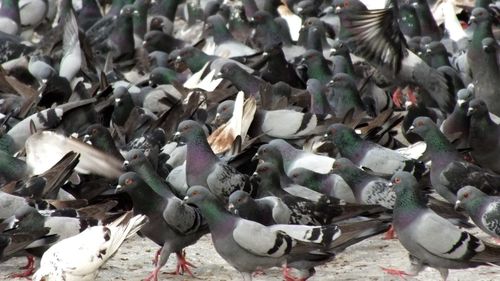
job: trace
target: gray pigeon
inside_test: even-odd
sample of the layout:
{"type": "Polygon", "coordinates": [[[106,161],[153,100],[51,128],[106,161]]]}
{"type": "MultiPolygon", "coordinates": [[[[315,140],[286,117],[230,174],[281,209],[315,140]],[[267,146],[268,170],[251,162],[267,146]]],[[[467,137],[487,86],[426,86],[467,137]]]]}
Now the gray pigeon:
{"type": "MultiPolygon", "coordinates": [[[[314,266],[324,263],[332,259],[336,253],[363,239],[384,231],[388,227],[385,223],[374,221],[363,222],[339,226],[335,225],[319,226],[303,226],[280,224],[271,226],[267,226],[235,216],[227,211],[219,200],[205,188],[200,186],[191,186],[188,191],[184,201],[199,207],[209,226],[213,243],[216,250],[229,264],[242,274],[243,280],[252,280],[252,272],[263,269],[278,266],[285,266],[304,270],[308,270],[314,266]]],[[[284,270],[285,279],[294,277],[289,275],[288,271],[284,270]]]]}
{"type": "Polygon", "coordinates": [[[397,196],[393,214],[393,224],[399,240],[404,247],[409,251],[412,267],[410,272],[395,270],[388,270],[388,273],[401,276],[408,275],[416,275],[427,266],[438,269],[444,281],[447,277],[450,269],[462,269],[500,263],[500,248],[482,241],[471,234],[458,228],[445,219],[441,217],[427,207],[425,198],[419,189],[416,179],[409,173],[401,171],[393,175],[392,182],[397,196]]]}
{"type": "Polygon", "coordinates": [[[425,171],[425,167],[423,163],[417,160],[408,158],[396,151],[389,149],[378,144],[361,138],[354,130],[342,124],[334,124],[329,127],[325,137],[332,141],[343,157],[347,158],[357,165],[368,169],[374,172],[387,175],[391,175],[398,170],[410,171],[418,177],[425,171]]]}
{"type": "Polygon", "coordinates": [[[488,234],[496,238],[500,238],[500,196],[489,196],[473,186],[465,186],[458,191],[457,196],[457,200],[455,206],[456,208],[461,207],[466,211],[476,225],[482,230],[488,234]]]}
{"type": "MultiPolygon", "coordinates": [[[[170,253],[176,252],[178,263],[176,270],[177,274],[186,272],[192,275],[188,266],[193,266],[185,258],[182,250],[186,247],[195,243],[203,235],[208,231],[199,213],[189,206],[183,205],[181,200],[176,197],[170,192],[170,196],[163,196],[156,193],[154,188],[149,185],[135,172],[128,172],[119,177],[117,191],[122,192],[127,192],[130,196],[134,205],[133,209],[135,214],[143,214],[147,216],[149,220],[142,229],[141,233],[162,247],[155,256],[155,269],[148,278],[151,280],[157,280],[159,271],[165,264],[168,260],[170,253]]],[[[168,193],[168,190],[164,189],[161,193],[168,193]]]]}
{"type": "Polygon", "coordinates": [[[251,191],[252,187],[247,175],[239,173],[236,169],[224,162],[215,155],[208,143],[203,128],[197,122],[190,120],[185,120],[179,124],[176,136],[185,140],[187,144],[186,165],[186,177],[188,186],[199,185],[207,186],[213,194],[221,199],[226,201],[230,194],[236,190],[240,190],[251,191]]]}

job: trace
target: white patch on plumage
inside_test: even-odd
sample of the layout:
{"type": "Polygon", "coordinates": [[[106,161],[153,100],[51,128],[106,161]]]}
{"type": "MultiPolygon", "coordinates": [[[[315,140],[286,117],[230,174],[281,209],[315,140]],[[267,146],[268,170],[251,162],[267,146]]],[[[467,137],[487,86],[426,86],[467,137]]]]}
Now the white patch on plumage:
{"type": "Polygon", "coordinates": [[[412,159],[418,160],[424,153],[427,147],[426,143],[422,141],[420,141],[405,147],[397,149],[396,150],[396,151],[405,157],[412,159]]]}
{"type": "Polygon", "coordinates": [[[310,133],[316,127],[317,123],[317,119],[315,115],[313,115],[305,128],[301,129],[302,121],[306,114],[291,110],[274,110],[272,111],[266,111],[264,119],[261,130],[268,136],[279,138],[294,138],[306,135],[310,133]]]}
{"type": "Polygon", "coordinates": [[[77,172],[86,174],[90,173],[112,178],[116,178],[122,174],[122,163],[108,154],[102,152],[80,141],[49,131],[43,131],[30,136],[27,140],[25,145],[26,153],[26,162],[32,169],[32,174],[40,174],[46,171],[59,161],[65,155],[72,150],[80,154],[79,162],[75,169],[77,172]]]}
{"type": "Polygon", "coordinates": [[[277,8],[278,14],[279,14],[281,18],[285,19],[289,28],[290,34],[293,41],[297,41],[299,38],[299,33],[302,27],[302,19],[291,11],[290,10],[286,5],[282,5],[277,8]]]}
{"type": "MultiPolygon", "coordinates": [[[[286,254],[286,250],[291,246],[287,243],[282,243],[278,246],[279,242],[285,242],[279,237],[287,234],[282,233],[282,232],[255,222],[241,219],[239,220],[232,233],[233,238],[237,244],[251,253],[262,256],[281,257],[286,254]],[[270,252],[271,248],[274,251],[270,252]]],[[[297,243],[292,240],[292,247],[297,243]]]]}
{"type": "Polygon", "coordinates": [[[436,8],[432,14],[440,18],[441,15],[441,20],[437,20],[437,23],[440,24],[444,21],[444,26],[450,39],[456,42],[462,39],[467,38],[467,35],[463,29],[456,15],[457,15],[454,4],[449,1],[442,1],[436,8]]]}

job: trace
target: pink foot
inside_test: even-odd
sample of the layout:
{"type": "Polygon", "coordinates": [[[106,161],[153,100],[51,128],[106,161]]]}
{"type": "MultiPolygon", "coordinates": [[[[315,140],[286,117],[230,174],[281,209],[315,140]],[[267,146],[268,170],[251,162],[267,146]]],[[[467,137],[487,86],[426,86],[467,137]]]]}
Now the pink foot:
{"type": "Polygon", "coordinates": [[[284,264],[282,269],[283,273],[284,280],[287,281],[305,281],[308,279],[306,278],[298,278],[292,275],[291,275],[290,271],[290,267],[289,269],[286,264],[284,264]]]}
{"type": "Polygon", "coordinates": [[[390,240],[395,239],[395,231],[392,225],[391,226],[388,231],[387,231],[382,239],[385,240],[390,240]]]}
{"type": "Polygon", "coordinates": [[[412,274],[409,274],[402,270],[394,269],[389,268],[381,267],[384,272],[390,275],[399,277],[403,279],[406,279],[403,277],[408,276],[412,276],[412,274]]]}
{"type": "Polygon", "coordinates": [[[32,256],[30,255],[25,257],[27,257],[27,264],[24,266],[19,268],[22,269],[29,269],[33,267],[34,267],[35,263],[35,258],[32,256]]]}
{"type": "Polygon", "coordinates": [[[196,267],[196,266],[186,260],[186,255],[184,250],[182,253],[176,253],[177,257],[177,261],[176,271],[174,272],[168,273],[170,274],[181,275],[185,273],[186,272],[192,277],[194,277],[189,267],[197,268],[196,267]]]}
{"type": "Polygon", "coordinates": [[[397,108],[402,108],[403,100],[403,94],[401,88],[397,88],[394,92],[392,96],[393,103],[395,104],[397,108]]]}
{"type": "Polygon", "coordinates": [[[267,274],[263,271],[261,270],[257,270],[252,273],[252,277],[254,277],[266,275],[267,274]]]}
{"type": "Polygon", "coordinates": [[[156,267],[158,263],[160,254],[162,248],[160,248],[156,253],[154,259],[152,261],[153,265],[156,267]]]}
{"type": "Polygon", "coordinates": [[[35,271],[35,261],[33,256],[27,256],[28,260],[28,264],[20,269],[25,269],[25,271],[18,273],[11,274],[9,277],[12,278],[29,278],[35,271]]]}
{"type": "Polygon", "coordinates": [[[146,281],[157,281],[158,279],[158,275],[160,268],[156,267],[151,274],[150,274],[143,280],[146,281]]]}

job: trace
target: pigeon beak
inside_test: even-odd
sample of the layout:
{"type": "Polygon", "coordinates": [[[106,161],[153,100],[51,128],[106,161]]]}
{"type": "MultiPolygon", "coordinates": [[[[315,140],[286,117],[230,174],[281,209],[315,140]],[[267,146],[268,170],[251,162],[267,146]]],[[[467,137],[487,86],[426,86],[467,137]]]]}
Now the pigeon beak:
{"type": "Polygon", "coordinates": [[[182,57],[181,56],[177,56],[175,59],[176,64],[177,63],[180,63],[182,61],[182,57]]]}
{"type": "Polygon", "coordinates": [[[414,104],[410,101],[406,101],[405,104],[405,108],[407,109],[412,105],[414,104]]]}
{"type": "Polygon", "coordinates": [[[460,99],[456,101],[458,102],[457,103],[459,107],[461,107],[463,103],[464,104],[466,101],[464,99],[460,99]]]}
{"type": "Polygon", "coordinates": [[[181,135],[182,134],[178,131],[174,133],[173,137],[173,141],[178,141],[180,139],[181,135]]]}
{"type": "Polygon", "coordinates": [[[235,207],[234,204],[230,203],[229,203],[227,208],[230,212],[235,214],[238,215],[238,211],[235,207]]]}
{"type": "Polygon", "coordinates": [[[257,153],[252,157],[251,161],[254,161],[259,160],[259,154],[257,153]]]}
{"type": "Polygon", "coordinates": [[[269,55],[269,53],[267,52],[263,52],[262,55],[264,57],[268,57],[269,55]]]}
{"type": "Polygon", "coordinates": [[[118,105],[120,104],[121,100],[121,98],[117,98],[115,99],[114,100],[115,104],[118,105]]]}
{"type": "Polygon", "coordinates": [[[334,55],[335,55],[336,51],[337,52],[336,48],[331,48],[330,51],[329,56],[330,54],[330,57],[334,55]]]}
{"type": "Polygon", "coordinates": [[[407,133],[412,133],[414,130],[415,128],[412,124],[412,127],[411,125],[407,131],[407,133]]]}
{"type": "Polygon", "coordinates": [[[133,12],[134,17],[135,16],[139,16],[140,15],[139,11],[135,10],[133,12]]]}
{"type": "Polygon", "coordinates": [[[125,160],[122,165],[122,167],[126,169],[126,167],[127,169],[129,165],[129,161],[127,160],[125,160]]]}
{"type": "Polygon", "coordinates": [[[473,107],[469,107],[467,111],[467,116],[471,116],[475,111],[475,109],[473,107]]]}
{"type": "Polygon", "coordinates": [[[429,54],[433,51],[430,49],[426,49],[426,53],[429,54]]]}
{"type": "Polygon", "coordinates": [[[186,195],[183,199],[182,201],[182,205],[184,205],[188,203],[189,198],[190,197],[186,195]]]}
{"type": "Polygon", "coordinates": [[[469,17],[469,22],[468,23],[469,25],[474,22],[476,21],[476,17],[472,15],[469,17]]]}
{"type": "Polygon", "coordinates": [[[115,189],[115,194],[118,193],[122,192],[123,187],[121,185],[117,185],[115,189]]]}
{"type": "Polygon", "coordinates": [[[454,208],[456,210],[460,209],[461,205],[461,201],[459,200],[458,199],[455,203],[454,208]]]}
{"type": "Polygon", "coordinates": [[[386,185],[391,189],[395,188],[394,187],[394,184],[391,182],[390,182],[386,185]]]}
{"type": "Polygon", "coordinates": [[[88,144],[92,145],[92,142],[90,140],[90,135],[87,134],[83,136],[83,142],[88,144]]]}
{"type": "Polygon", "coordinates": [[[251,175],[254,176],[258,176],[258,172],[256,171],[251,175]]]}

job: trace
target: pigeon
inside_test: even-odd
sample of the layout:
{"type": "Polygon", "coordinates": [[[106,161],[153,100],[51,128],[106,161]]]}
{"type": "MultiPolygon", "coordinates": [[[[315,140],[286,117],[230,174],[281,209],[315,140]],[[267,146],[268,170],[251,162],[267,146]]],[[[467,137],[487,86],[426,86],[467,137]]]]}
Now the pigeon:
{"type": "Polygon", "coordinates": [[[444,135],[440,132],[438,127],[427,117],[419,117],[414,120],[412,127],[408,130],[417,134],[427,143],[427,151],[430,156],[432,164],[430,170],[430,177],[431,183],[436,192],[452,204],[456,201],[456,192],[465,185],[473,185],[490,194],[496,194],[499,192],[498,187],[499,176],[471,163],[466,162],[444,135]]]}
{"type": "Polygon", "coordinates": [[[140,232],[153,241],[161,247],[155,258],[155,268],[147,280],[157,280],[159,271],[164,266],[168,260],[170,253],[175,252],[177,256],[178,264],[176,270],[176,274],[187,272],[192,275],[188,266],[194,266],[185,260],[185,255],[182,250],[186,247],[194,243],[203,235],[207,232],[207,228],[198,212],[189,206],[182,204],[182,201],[166,190],[160,194],[143,180],[139,175],[134,172],[128,172],[120,176],[117,188],[117,192],[127,192],[131,197],[134,204],[134,214],[143,214],[149,219],[140,232]],[[179,218],[185,218],[180,221],[179,218]]]}
{"type": "Polygon", "coordinates": [[[469,144],[472,150],[471,155],[476,163],[482,167],[492,170],[493,172],[500,173],[500,165],[497,160],[497,156],[500,155],[500,144],[498,141],[498,137],[500,134],[500,126],[492,121],[489,114],[487,104],[482,100],[477,98],[469,101],[469,106],[467,111],[467,115],[470,116],[469,139],[469,144]]]}
{"type": "Polygon", "coordinates": [[[412,265],[411,272],[388,270],[389,273],[401,276],[408,275],[416,275],[427,266],[438,269],[442,278],[446,280],[450,269],[470,268],[485,265],[497,264],[499,248],[483,241],[471,234],[458,228],[431,210],[426,205],[426,200],[419,189],[416,179],[410,174],[400,170],[393,177],[391,181],[397,196],[393,214],[393,224],[399,241],[409,252],[412,265]]]}
{"type": "Polygon", "coordinates": [[[12,0],[4,0],[1,2],[0,15],[0,31],[12,35],[16,35],[19,33],[21,25],[19,8],[18,1],[12,0]]]}
{"type": "Polygon", "coordinates": [[[472,186],[465,186],[457,192],[457,200],[455,204],[455,208],[463,208],[479,228],[494,238],[500,238],[500,228],[497,223],[500,217],[500,197],[496,196],[489,196],[476,188],[472,186]]]}
{"type": "Polygon", "coordinates": [[[96,278],[98,274],[98,270],[107,260],[113,256],[125,240],[137,232],[147,221],[147,217],[142,215],[134,216],[133,217],[130,211],[106,226],[94,226],[75,236],[66,239],[54,245],[45,252],[40,263],[40,267],[34,275],[33,280],[92,280],[96,278]]]}
{"type": "Polygon", "coordinates": [[[212,193],[222,200],[227,200],[230,194],[236,190],[252,191],[252,185],[249,180],[248,176],[240,173],[234,168],[221,160],[214,154],[206,139],[206,135],[200,125],[196,121],[186,120],[179,124],[177,133],[177,137],[185,140],[187,145],[186,166],[186,177],[188,186],[199,185],[203,185],[208,187],[212,193]]]}
{"type": "Polygon", "coordinates": [[[495,95],[499,86],[500,82],[497,78],[500,74],[500,68],[497,57],[498,50],[498,46],[493,47],[493,52],[488,52],[488,47],[483,44],[483,40],[487,38],[494,38],[492,31],[492,18],[489,12],[484,8],[479,7],[473,10],[470,17],[471,22],[476,23],[476,27],[469,47],[467,51],[467,60],[472,73],[474,87],[475,97],[484,100],[488,105],[489,110],[496,115],[500,115],[500,105],[495,95]]]}
{"type": "MultiPolygon", "coordinates": [[[[251,273],[258,269],[280,266],[290,267],[305,270],[329,260],[339,251],[358,241],[381,232],[386,228],[385,224],[375,221],[363,222],[339,226],[335,225],[319,226],[299,226],[282,224],[267,226],[237,217],[228,212],[208,189],[199,186],[190,187],[184,200],[186,203],[198,206],[209,225],[213,243],[216,250],[229,264],[242,274],[243,280],[252,280],[251,273]],[[334,242],[344,235],[348,235],[343,239],[338,240],[338,244],[334,242]]],[[[286,275],[289,271],[285,271],[285,279],[292,277],[286,275]]]]}
{"type": "Polygon", "coordinates": [[[409,159],[398,152],[361,138],[354,130],[342,124],[333,124],[328,128],[328,132],[325,136],[327,139],[332,141],[342,156],[350,160],[358,166],[366,168],[374,172],[387,175],[391,175],[398,170],[403,170],[412,172],[419,177],[425,171],[425,167],[423,163],[414,159],[409,159]]]}

